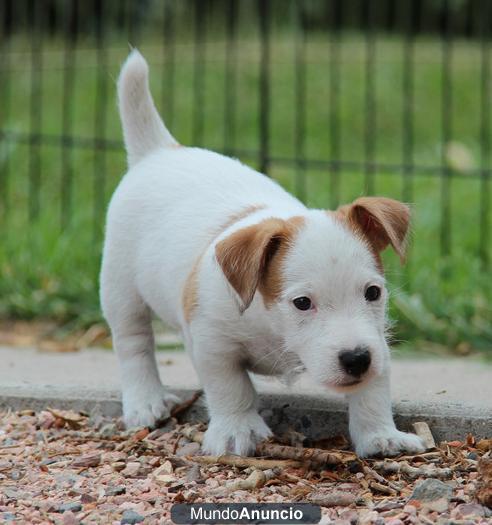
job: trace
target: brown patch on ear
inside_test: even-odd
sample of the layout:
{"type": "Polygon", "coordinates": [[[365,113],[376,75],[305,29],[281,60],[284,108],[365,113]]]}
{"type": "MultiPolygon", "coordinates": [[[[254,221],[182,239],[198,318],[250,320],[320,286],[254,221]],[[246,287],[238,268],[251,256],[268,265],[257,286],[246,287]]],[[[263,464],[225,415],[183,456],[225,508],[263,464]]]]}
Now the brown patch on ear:
{"type": "Polygon", "coordinates": [[[410,208],[405,204],[392,199],[381,197],[361,197],[351,204],[340,207],[335,213],[336,218],[346,223],[360,235],[364,237],[380,260],[379,255],[387,246],[391,245],[403,263],[405,259],[407,235],[410,223],[410,208]]]}
{"type": "Polygon", "coordinates": [[[240,298],[242,303],[242,312],[250,306],[257,288],[261,292],[267,306],[276,300],[281,292],[282,279],[281,272],[282,263],[293,237],[303,223],[303,217],[294,217],[287,220],[272,218],[266,219],[257,224],[240,229],[218,243],[216,247],[216,258],[225,276],[240,298]]]}
{"type": "Polygon", "coordinates": [[[270,261],[260,282],[259,290],[262,295],[265,305],[268,308],[277,301],[282,293],[283,287],[283,276],[284,262],[289,250],[294,242],[295,238],[304,225],[305,221],[304,217],[300,216],[294,216],[284,221],[285,225],[282,234],[280,245],[270,261]]]}
{"type": "MultiPolygon", "coordinates": [[[[198,275],[201,262],[203,257],[203,252],[196,260],[184,284],[182,296],[182,304],[185,321],[188,323],[191,321],[193,313],[198,305],[198,290],[199,286],[198,275]]],[[[211,241],[224,231],[237,222],[256,212],[266,207],[262,205],[253,205],[245,208],[227,218],[217,231],[213,232],[211,236],[211,241]]]]}

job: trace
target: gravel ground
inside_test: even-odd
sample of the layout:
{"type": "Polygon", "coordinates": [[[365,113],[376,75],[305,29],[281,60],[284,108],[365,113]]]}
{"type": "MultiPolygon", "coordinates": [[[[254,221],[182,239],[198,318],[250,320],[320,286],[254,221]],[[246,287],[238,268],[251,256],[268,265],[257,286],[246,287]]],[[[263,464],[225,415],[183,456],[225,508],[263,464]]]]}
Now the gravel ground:
{"type": "MultiPolygon", "coordinates": [[[[281,443],[293,446],[309,445],[328,450],[338,464],[328,467],[313,464],[287,467],[279,459],[277,464],[245,467],[235,467],[219,464],[204,464],[199,444],[184,437],[183,432],[190,437],[190,430],[173,419],[157,430],[124,431],[120,421],[52,409],[37,413],[30,411],[0,414],[0,523],[55,524],[69,525],[82,523],[115,524],[123,523],[170,524],[170,508],[174,502],[310,502],[322,505],[322,523],[395,525],[429,523],[456,524],[492,524],[492,511],[477,499],[492,506],[492,439],[477,442],[470,435],[466,443],[456,442],[444,443],[423,455],[401,457],[391,460],[360,460],[348,450],[346,441],[340,437],[309,444],[296,432],[282,438],[281,443]]],[[[279,450],[292,450],[279,444],[279,450]]]]}

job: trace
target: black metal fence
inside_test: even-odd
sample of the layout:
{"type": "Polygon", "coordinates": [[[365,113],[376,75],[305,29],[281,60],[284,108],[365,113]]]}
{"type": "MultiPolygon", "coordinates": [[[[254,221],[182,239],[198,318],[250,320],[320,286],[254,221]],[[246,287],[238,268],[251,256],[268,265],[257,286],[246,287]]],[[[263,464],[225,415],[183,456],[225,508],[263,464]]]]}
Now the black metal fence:
{"type": "Polygon", "coordinates": [[[85,228],[90,218],[95,238],[99,240],[106,203],[125,166],[116,112],[114,79],[130,44],[141,48],[151,64],[154,93],[168,125],[181,142],[210,147],[241,158],[275,177],[310,204],[329,207],[362,193],[382,193],[420,204],[424,218],[418,226],[432,246],[439,245],[433,256],[452,256],[457,246],[462,245],[486,267],[490,256],[491,37],[492,5],[488,0],[353,1],[250,0],[206,1],[0,0],[0,196],[2,229],[21,228],[45,219],[50,228],[85,228]]]}

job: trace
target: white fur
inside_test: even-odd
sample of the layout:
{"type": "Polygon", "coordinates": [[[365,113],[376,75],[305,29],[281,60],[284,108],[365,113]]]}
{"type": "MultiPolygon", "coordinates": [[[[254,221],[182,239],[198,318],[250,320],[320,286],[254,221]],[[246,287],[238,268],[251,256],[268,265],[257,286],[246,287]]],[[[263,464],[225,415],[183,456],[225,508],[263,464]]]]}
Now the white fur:
{"type": "Polygon", "coordinates": [[[305,368],[319,382],[348,394],[350,406],[350,433],[359,455],[423,450],[418,437],[397,431],[392,420],[388,380],[389,352],[384,336],[386,293],[374,304],[363,299],[367,284],[385,284],[366,245],[321,210],[310,210],[268,178],[234,160],[203,149],[178,147],[158,115],[148,89],[147,66],[143,57],[134,50],[123,67],[118,84],[120,110],[130,168],[116,190],[109,207],[101,277],[101,298],[104,314],[110,326],[121,368],[125,422],[130,426],[152,425],[169,414],[169,409],[177,400],[162,387],[156,366],[151,321],[152,312],[183,332],[185,343],[205,389],[211,419],[203,447],[208,453],[219,454],[229,451],[240,454],[251,453],[257,441],[270,435],[270,431],[256,410],[257,397],[247,370],[273,375],[292,375],[305,368]],[[258,291],[251,305],[241,315],[239,298],[227,281],[215,257],[215,245],[236,230],[270,217],[285,219],[302,215],[305,223],[289,252],[284,267],[285,289],[279,301],[267,309],[258,291]],[[358,386],[342,386],[348,377],[339,365],[338,352],[361,345],[369,346],[373,364],[358,386]],[[182,304],[183,288],[196,260],[200,257],[198,303],[190,323],[185,322],[182,304]],[[213,239],[228,218],[250,206],[263,207],[232,225],[213,239]],[[315,302],[316,310],[300,311],[293,306],[292,299],[307,294],[315,302]]]}

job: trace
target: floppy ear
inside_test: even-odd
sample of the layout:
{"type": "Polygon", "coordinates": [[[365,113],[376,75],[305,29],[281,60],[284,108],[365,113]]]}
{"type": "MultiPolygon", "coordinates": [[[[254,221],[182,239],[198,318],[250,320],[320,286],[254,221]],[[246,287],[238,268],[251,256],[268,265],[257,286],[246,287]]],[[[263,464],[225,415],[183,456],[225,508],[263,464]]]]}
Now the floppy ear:
{"type": "Polygon", "coordinates": [[[338,214],[349,223],[351,227],[364,236],[377,253],[381,252],[390,244],[399,256],[402,263],[405,259],[407,235],[410,223],[410,208],[405,204],[392,199],[381,197],[361,197],[351,204],[343,206],[337,210],[338,214]]]}
{"type": "Polygon", "coordinates": [[[279,219],[271,218],[265,220],[260,223],[243,228],[235,232],[217,244],[215,250],[216,258],[226,278],[241,299],[241,312],[245,311],[251,304],[256,290],[260,284],[262,278],[265,274],[269,263],[279,248],[285,233],[286,222],[279,219]]]}

